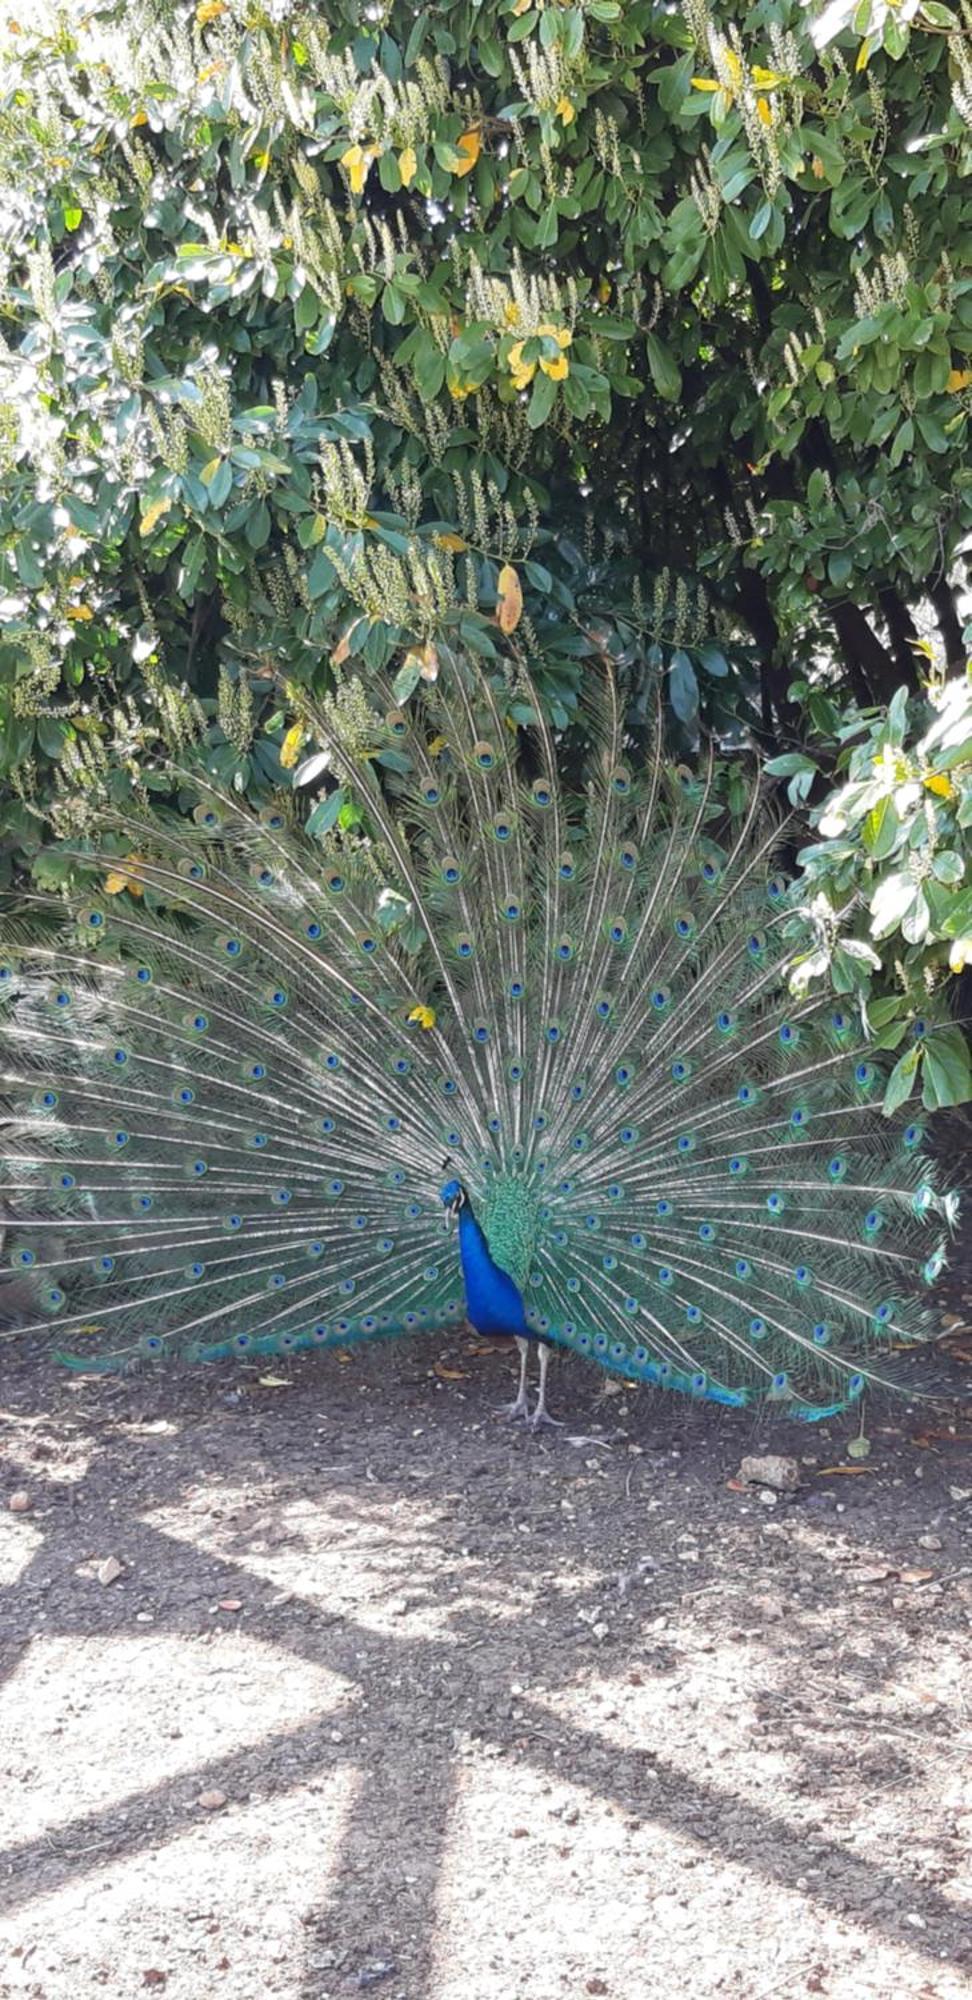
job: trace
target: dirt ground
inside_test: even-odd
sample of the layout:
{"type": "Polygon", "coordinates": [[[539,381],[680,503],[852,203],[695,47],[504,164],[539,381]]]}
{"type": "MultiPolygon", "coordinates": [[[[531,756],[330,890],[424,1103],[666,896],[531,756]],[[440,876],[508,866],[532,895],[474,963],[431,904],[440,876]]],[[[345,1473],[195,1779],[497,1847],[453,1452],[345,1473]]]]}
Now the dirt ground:
{"type": "Polygon", "coordinates": [[[957,2000],[972,1993],[972,1344],[959,1332],[949,1366],[957,1401],[951,1418],[901,1403],[867,1410],[870,1457],[847,1457],[857,1420],[817,1429],[748,1420],[649,1393],[614,1392],[579,1362],[556,1364],[550,1382],[566,1428],[534,1438],[502,1425],[491,1408],[511,1391],[511,1361],[465,1337],[294,1364],[77,1381],[13,1347],[1,1357],[5,1487],[0,1525],[0,1821],[0,1996],[44,2000],[158,1991],[167,2000],[341,2000],[372,1989],[380,2000],[774,1999],[807,1993],[843,2000],[957,2000]],[[729,1485],[743,1454],[767,1448],[798,1456],[801,1490],[771,1497],[729,1485]]]}

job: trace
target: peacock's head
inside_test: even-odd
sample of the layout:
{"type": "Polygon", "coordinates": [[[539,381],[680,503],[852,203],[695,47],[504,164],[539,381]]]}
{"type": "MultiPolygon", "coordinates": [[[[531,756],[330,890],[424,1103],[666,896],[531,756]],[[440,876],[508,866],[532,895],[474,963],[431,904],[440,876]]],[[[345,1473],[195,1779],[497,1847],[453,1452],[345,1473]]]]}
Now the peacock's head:
{"type": "Polygon", "coordinates": [[[440,1190],[440,1196],[446,1211],[446,1228],[451,1228],[452,1224],[458,1217],[467,1199],[466,1192],[459,1179],[453,1178],[444,1184],[440,1190]]]}

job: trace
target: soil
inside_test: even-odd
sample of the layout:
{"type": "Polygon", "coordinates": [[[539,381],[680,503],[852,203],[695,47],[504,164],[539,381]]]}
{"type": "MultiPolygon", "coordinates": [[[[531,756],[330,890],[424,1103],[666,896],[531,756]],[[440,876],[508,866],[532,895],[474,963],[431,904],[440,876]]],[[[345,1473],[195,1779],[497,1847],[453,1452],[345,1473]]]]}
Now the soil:
{"type": "Polygon", "coordinates": [[[384,2000],[771,1999],[807,1993],[843,2000],[957,2000],[972,1993],[972,1348],[965,1292],[953,1301],[948,1410],[897,1401],[866,1409],[869,1457],[849,1456],[858,1420],[809,1429],[616,1388],[578,1362],[555,1363],[550,1387],[565,1428],[530,1437],[492,1412],[512,1387],[511,1356],[467,1337],[260,1367],[76,1380],[15,1347],[4,1350],[0,1738],[0,1996],[42,2000],[158,1992],[168,2000],[343,2000],[366,1991],[384,2000]],[[797,1459],[797,1491],[743,1486],[736,1478],[743,1455],[768,1451],[797,1459]]]}

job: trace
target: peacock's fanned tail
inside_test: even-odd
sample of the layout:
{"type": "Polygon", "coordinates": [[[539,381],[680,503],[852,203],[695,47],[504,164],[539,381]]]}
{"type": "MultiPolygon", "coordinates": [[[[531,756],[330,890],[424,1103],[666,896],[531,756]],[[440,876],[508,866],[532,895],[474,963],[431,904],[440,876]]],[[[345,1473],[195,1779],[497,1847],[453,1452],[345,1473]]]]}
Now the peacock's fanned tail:
{"type": "Polygon", "coordinates": [[[537,719],[533,784],[517,779],[513,741],[483,681],[458,674],[403,712],[360,683],[315,719],[335,773],[364,811],[358,828],[310,841],[280,808],[257,816],[198,777],[195,819],[115,818],[110,853],[84,858],[91,890],[84,906],[39,903],[8,929],[2,1057],[6,1318],[91,1368],[176,1352],[204,1358],[350,1343],[462,1320],[460,1272],[438,1197],[447,1157],[466,1185],[496,1260],[518,1280],[536,1330],[622,1374],[734,1405],[769,1395],[805,1418],[835,1411],[859,1394],[873,1356],[924,1331],[920,1292],[941,1270],[951,1206],[936,1193],[919,1123],[893,1124],[879,1115],[880,1070],[849,1007],[787,994],[786,889],[756,785],[746,823],[721,845],[708,780],[680,782],[656,755],[638,772],[625,761],[617,692],[606,677],[588,719],[595,748],[585,795],[570,799],[558,780],[555,742],[537,719]]]}

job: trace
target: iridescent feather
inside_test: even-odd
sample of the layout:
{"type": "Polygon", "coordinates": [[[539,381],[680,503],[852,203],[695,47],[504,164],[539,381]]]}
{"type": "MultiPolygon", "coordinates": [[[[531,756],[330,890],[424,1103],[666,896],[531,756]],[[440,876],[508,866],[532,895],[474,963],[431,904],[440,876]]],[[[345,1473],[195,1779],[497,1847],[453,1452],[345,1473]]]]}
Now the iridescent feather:
{"type": "Polygon", "coordinates": [[[518,777],[517,746],[482,678],[457,675],[400,712],[374,682],[354,686],[355,729],[340,701],[314,717],[335,774],[363,811],[359,827],[308,840],[285,807],[256,815],[191,772],[200,802],[193,819],[114,816],[110,855],[78,857],[90,884],[84,904],[37,903],[8,932],[2,1087],[8,1104],[2,1182],[8,1276],[33,1300],[25,1323],[85,1367],[125,1365],[141,1356],[276,1353],[455,1325],[466,1312],[455,1246],[443,1233],[443,1161],[460,1177],[497,1265],[516,1281],[533,1332],[623,1375],[732,1405],[767,1395],[803,1418],[834,1412],[859,1395],[871,1357],[924,1331],[920,1290],[939,1275],[952,1208],[936,1191],[919,1123],[895,1124],[880,1116],[881,1069],[848,1007],[787,992],[786,887],[774,864],[779,838],[754,786],[749,814],[725,845],[715,839],[710,777],[684,782],[655,754],[642,770],[628,765],[616,689],[604,678],[587,719],[594,748],[584,795],[567,796],[538,702],[533,783],[518,777]],[[130,890],[105,893],[121,844],[130,890]]]}

